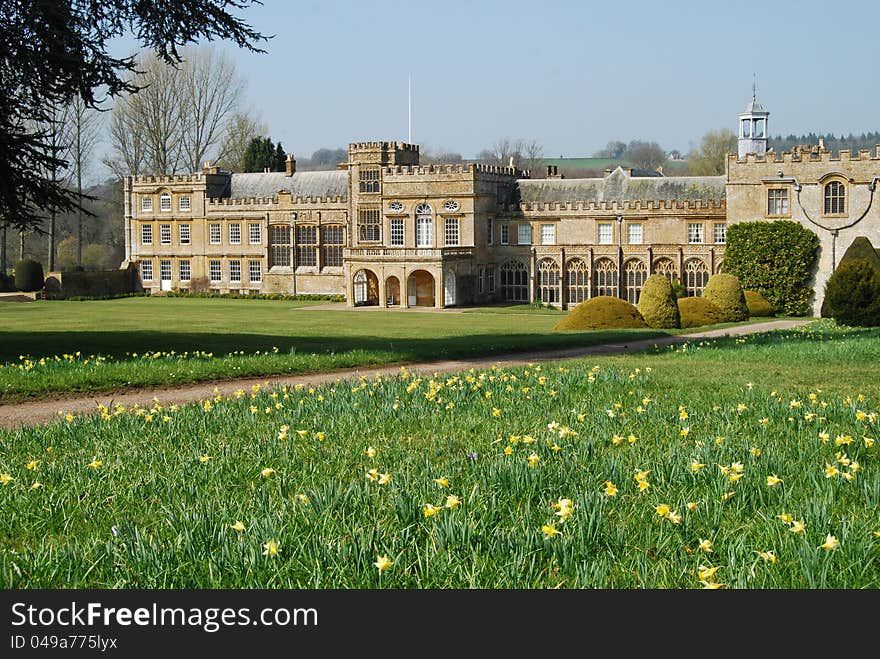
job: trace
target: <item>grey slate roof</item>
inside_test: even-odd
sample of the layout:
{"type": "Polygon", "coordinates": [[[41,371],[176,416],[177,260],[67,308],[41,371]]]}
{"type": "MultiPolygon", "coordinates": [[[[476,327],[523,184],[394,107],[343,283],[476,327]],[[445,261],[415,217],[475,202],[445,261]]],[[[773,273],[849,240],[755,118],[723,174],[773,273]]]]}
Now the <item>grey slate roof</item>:
{"type": "Polygon", "coordinates": [[[519,199],[513,200],[531,203],[561,202],[648,201],[721,200],[725,198],[725,176],[651,177],[630,177],[619,167],[604,178],[574,179],[518,179],[519,199]]]}
{"type": "Polygon", "coordinates": [[[255,173],[232,173],[231,178],[231,189],[228,197],[235,198],[264,197],[275,197],[280,190],[288,191],[295,197],[347,197],[348,185],[348,172],[340,170],[325,171],[295,172],[290,178],[283,172],[255,173]]]}

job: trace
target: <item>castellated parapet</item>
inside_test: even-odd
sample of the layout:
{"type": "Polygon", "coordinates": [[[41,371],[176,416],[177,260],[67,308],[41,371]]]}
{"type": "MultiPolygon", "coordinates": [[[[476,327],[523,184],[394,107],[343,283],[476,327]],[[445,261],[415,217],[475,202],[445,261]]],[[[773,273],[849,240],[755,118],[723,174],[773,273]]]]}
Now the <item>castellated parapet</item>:
{"type": "Polygon", "coordinates": [[[726,200],[703,199],[673,200],[632,200],[549,202],[540,202],[536,203],[522,202],[515,206],[506,205],[505,210],[516,210],[532,212],[558,212],[562,211],[596,213],[613,213],[617,214],[655,212],[698,212],[712,214],[724,214],[726,210],[726,200]]]}
{"type": "Polygon", "coordinates": [[[431,174],[486,174],[500,177],[529,178],[530,174],[529,170],[522,170],[514,167],[490,165],[479,163],[459,164],[434,164],[410,166],[406,165],[394,165],[385,167],[385,175],[408,175],[419,176],[431,174]]]}
{"type": "MultiPolygon", "coordinates": [[[[220,209],[228,207],[241,208],[239,207],[257,206],[264,207],[277,205],[279,202],[279,196],[265,197],[229,198],[225,197],[207,199],[207,207],[214,209],[220,209]]],[[[341,196],[314,197],[310,196],[295,196],[290,199],[291,205],[312,205],[316,206],[339,205],[343,205],[347,204],[347,197],[341,196]]]]}
{"type": "Polygon", "coordinates": [[[823,163],[833,163],[868,160],[873,161],[880,160],[880,145],[876,145],[873,153],[868,149],[861,149],[855,155],[848,149],[842,149],[836,155],[831,151],[820,146],[809,146],[797,147],[791,151],[784,151],[779,153],[772,151],[759,155],[752,153],[746,154],[744,158],[739,158],[737,154],[729,153],[728,160],[740,164],[773,163],[795,163],[800,162],[823,163]]]}

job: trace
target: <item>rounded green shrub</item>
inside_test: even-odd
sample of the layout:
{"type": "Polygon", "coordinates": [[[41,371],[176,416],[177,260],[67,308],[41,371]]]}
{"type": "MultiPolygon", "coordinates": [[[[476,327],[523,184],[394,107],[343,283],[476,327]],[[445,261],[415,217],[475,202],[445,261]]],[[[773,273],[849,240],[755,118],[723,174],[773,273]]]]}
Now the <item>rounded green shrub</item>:
{"type": "Polygon", "coordinates": [[[639,299],[638,309],[648,326],[654,328],[678,328],[680,324],[680,315],[673,286],[665,275],[655,274],[648,277],[643,285],[639,299]]]}
{"type": "Polygon", "coordinates": [[[30,259],[22,259],[15,264],[14,271],[15,286],[18,291],[29,292],[38,291],[42,289],[44,285],[44,273],[41,263],[30,259]]]}
{"type": "MultiPolygon", "coordinates": [[[[846,262],[858,259],[862,259],[868,262],[875,271],[880,275],[880,256],[874,248],[869,239],[864,236],[857,236],[844,253],[839,263],[838,267],[846,262]]],[[[820,314],[823,317],[834,317],[828,306],[827,298],[823,298],[820,314]]]]}
{"type": "Polygon", "coordinates": [[[880,275],[866,259],[851,259],[841,263],[828,280],[825,287],[825,295],[822,315],[834,318],[839,324],[851,326],[880,326],[880,275]]]}
{"type": "Polygon", "coordinates": [[[725,316],[725,321],[740,321],[748,319],[749,312],[742,286],[738,277],[730,274],[719,273],[710,277],[703,292],[702,296],[717,306],[725,316]]]}
{"type": "Polygon", "coordinates": [[[745,298],[748,309],[749,317],[766,317],[775,315],[775,311],[772,305],[763,294],[758,291],[744,291],[745,298]]]}
{"type": "Polygon", "coordinates": [[[597,296],[581,303],[569,312],[553,329],[558,330],[583,330],[633,328],[646,328],[647,324],[638,309],[627,301],[612,296],[597,296]]]}
{"type": "Polygon", "coordinates": [[[703,297],[685,297],[677,300],[680,316],[680,328],[689,328],[726,322],[728,322],[724,314],[715,304],[703,297]]]}

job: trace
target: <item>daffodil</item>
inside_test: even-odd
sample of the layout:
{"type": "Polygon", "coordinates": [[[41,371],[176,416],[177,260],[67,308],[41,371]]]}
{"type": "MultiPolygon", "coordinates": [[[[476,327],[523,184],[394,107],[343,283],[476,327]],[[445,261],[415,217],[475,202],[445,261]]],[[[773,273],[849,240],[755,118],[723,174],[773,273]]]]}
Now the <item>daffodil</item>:
{"type": "Polygon", "coordinates": [[[204,464],[208,462],[211,458],[211,456],[207,455],[200,455],[198,459],[200,463],[204,464]]]}
{"type": "Polygon", "coordinates": [[[674,524],[680,524],[682,520],[682,516],[676,511],[671,511],[664,517],[669,521],[674,524]]]}
{"type": "Polygon", "coordinates": [[[390,483],[392,479],[391,474],[387,473],[383,473],[379,475],[378,482],[379,485],[384,485],[390,483]]]}
{"type": "Polygon", "coordinates": [[[702,537],[699,541],[699,549],[704,552],[712,552],[713,544],[711,540],[707,539],[702,539],[702,537]]]}
{"type": "Polygon", "coordinates": [[[541,527],[542,532],[547,539],[551,538],[557,535],[561,535],[560,531],[556,529],[555,525],[551,524],[546,524],[541,527]]]}
{"type": "Polygon", "coordinates": [[[692,461],[689,466],[692,472],[697,472],[704,468],[706,466],[704,463],[700,463],[695,461],[692,461]]]}
{"type": "Polygon", "coordinates": [[[671,509],[669,505],[665,504],[661,504],[656,506],[655,510],[657,514],[662,517],[666,516],[670,513],[671,509]]]}
{"type": "Polygon", "coordinates": [[[722,566],[708,567],[701,565],[698,568],[698,578],[702,581],[713,581],[716,573],[722,566]]]}
{"type": "Polygon", "coordinates": [[[369,458],[373,458],[376,456],[377,452],[375,448],[371,446],[366,449],[364,453],[369,458]]]}
{"type": "Polygon", "coordinates": [[[235,523],[230,525],[230,528],[240,533],[245,531],[245,527],[243,523],[242,522],[237,520],[235,523]]]}
{"type": "Polygon", "coordinates": [[[551,507],[557,510],[556,515],[560,517],[561,521],[565,521],[573,513],[574,505],[571,499],[565,498],[558,500],[558,502],[551,504],[551,507]]]}
{"type": "Polygon", "coordinates": [[[744,473],[733,473],[728,476],[730,483],[735,483],[737,482],[744,477],[744,473]]]}
{"type": "Polygon", "coordinates": [[[268,478],[272,476],[272,475],[276,473],[274,469],[270,467],[268,467],[261,470],[261,474],[264,478],[268,478]]]}
{"type": "Polygon", "coordinates": [[[831,478],[839,474],[839,470],[837,469],[835,465],[829,464],[827,462],[824,471],[826,478],[831,478]]]}
{"type": "Polygon", "coordinates": [[[31,484],[30,489],[33,490],[39,489],[43,487],[42,483],[38,482],[39,481],[35,481],[31,484]]]}
{"type": "Polygon", "coordinates": [[[527,460],[529,467],[535,467],[540,460],[540,457],[535,453],[531,453],[527,458],[527,460]]]}
{"type": "Polygon", "coordinates": [[[773,550],[769,550],[767,551],[755,551],[758,555],[764,562],[769,563],[774,563],[778,560],[773,550]]]}
{"type": "Polygon", "coordinates": [[[32,460],[26,464],[26,469],[31,470],[35,470],[40,462],[40,460],[32,460]]]}
{"type": "Polygon", "coordinates": [[[442,509],[441,507],[430,504],[425,504],[424,506],[423,513],[426,518],[431,517],[439,513],[442,509]]]}
{"type": "Polygon", "coordinates": [[[103,461],[101,460],[94,459],[94,460],[87,464],[87,467],[92,469],[96,469],[100,468],[103,464],[103,461]]]}
{"type": "Polygon", "coordinates": [[[276,540],[272,539],[263,544],[264,552],[263,550],[262,555],[267,556],[276,556],[280,551],[280,544],[276,540]]]}
{"type": "Polygon", "coordinates": [[[449,486],[449,479],[446,477],[439,477],[441,478],[437,478],[433,479],[434,482],[441,487],[445,488],[449,486]]]}
{"type": "Polygon", "coordinates": [[[296,501],[300,503],[307,504],[310,502],[310,498],[305,494],[303,493],[299,493],[295,495],[295,497],[296,501]]]}
{"type": "Polygon", "coordinates": [[[696,510],[698,505],[698,502],[688,502],[686,505],[687,509],[692,512],[696,510]]]}
{"type": "Polygon", "coordinates": [[[783,480],[774,474],[767,476],[766,480],[767,486],[774,487],[783,481],[783,480]]]}
{"type": "Polygon", "coordinates": [[[444,506],[450,509],[454,509],[460,505],[461,501],[459,497],[455,495],[448,495],[445,502],[444,506]]]}
{"type": "Polygon", "coordinates": [[[375,567],[380,571],[378,572],[383,572],[389,569],[393,566],[393,563],[387,555],[382,555],[377,557],[377,560],[373,563],[375,567]]]}
{"type": "Polygon", "coordinates": [[[723,588],[727,585],[725,584],[713,581],[708,581],[702,580],[699,582],[703,585],[703,589],[719,589],[723,588]]]}
{"type": "Polygon", "coordinates": [[[791,525],[789,530],[794,533],[805,533],[805,524],[803,520],[796,520],[798,521],[793,521],[791,525]]]}
{"type": "Polygon", "coordinates": [[[789,524],[793,521],[793,517],[790,513],[783,512],[776,516],[780,519],[780,520],[787,524],[789,524]]]}
{"type": "Polygon", "coordinates": [[[826,537],[825,542],[818,547],[827,551],[836,550],[839,546],[839,542],[835,536],[828,534],[826,537]]]}
{"type": "Polygon", "coordinates": [[[380,476],[378,470],[373,468],[367,471],[366,474],[367,479],[373,482],[377,481],[380,476]]]}
{"type": "Polygon", "coordinates": [[[618,489],[614,483],[610,481],[605,481],[604,484],[605,486],[604,491],[607,496],[611,497],[616,496],[618,489]]]}

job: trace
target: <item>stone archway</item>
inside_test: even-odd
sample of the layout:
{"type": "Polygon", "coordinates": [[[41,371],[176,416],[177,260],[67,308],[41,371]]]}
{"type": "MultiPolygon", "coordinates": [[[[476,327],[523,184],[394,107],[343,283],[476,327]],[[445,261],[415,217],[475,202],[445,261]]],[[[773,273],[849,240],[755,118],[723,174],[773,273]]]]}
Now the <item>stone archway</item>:
{"type": "Polygon", "coordinates": [[[395,276],[391,276],[386,279],[385,287],[386,301],[387,306],[393,306],[400,305],[401,303],[400,280],[395,276]]]}
{"type": "Polygon", "coordinates": [[[361,269],[356,272],[353,278],[353,288],[354,302],[355,306],[379,305],[379,289],[377,276],[371,270],[361,269]]]}
{"type": "Polygon", "coordinates": [[[435,283],[433,275],[424,270],[416,270],[410,274],[407,280],[407,297],[408,306],[435,306],[435,283]]]}

